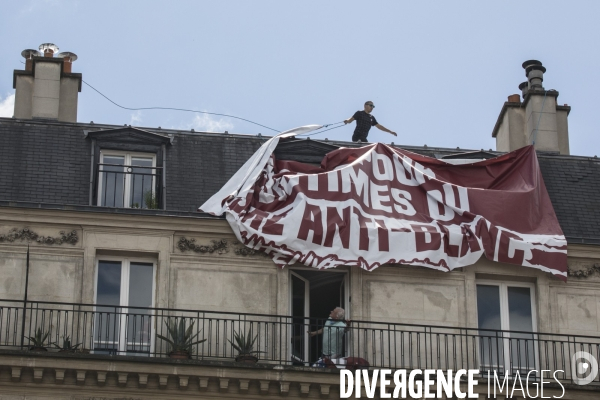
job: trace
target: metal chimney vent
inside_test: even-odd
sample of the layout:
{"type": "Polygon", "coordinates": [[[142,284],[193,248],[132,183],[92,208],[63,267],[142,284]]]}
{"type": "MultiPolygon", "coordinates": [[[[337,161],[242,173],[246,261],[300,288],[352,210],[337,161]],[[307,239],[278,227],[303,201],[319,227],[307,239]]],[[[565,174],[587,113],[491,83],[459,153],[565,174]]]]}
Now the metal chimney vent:
{"type": "Polygon", "coordinates": [[[44,43],[39,46],[39,48],[40,52],[44,53],[45,56],[52,57],[54,53],[55,54],[59,51],[59,47],[52,43],[44,43]]]}

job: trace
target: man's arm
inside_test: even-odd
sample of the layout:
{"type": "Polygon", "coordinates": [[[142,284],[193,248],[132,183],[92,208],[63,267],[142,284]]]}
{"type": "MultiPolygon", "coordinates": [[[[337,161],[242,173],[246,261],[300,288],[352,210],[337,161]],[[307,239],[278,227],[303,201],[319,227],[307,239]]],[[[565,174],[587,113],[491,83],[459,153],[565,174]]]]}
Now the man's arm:
{"type": "Polygon", "coordinates": [[[311,337],[317,335],[322,334],[323,330],[322,328],[316,331],[310,331],[308,332],[311,337]]]}
{"type": "Polygon", "coordinates": [[[354,117],[352,117],[348,119],[343,121],[345,122],[343,123],[347,124],[353,122],[355,120],[354,117]]]}
{"type": "Polygon", "coordinates": [[[387,132],[393,135],[393,136],[397,136],[398,135],[394,132],[388,129],[382,125],[380,124],[376,124],[375,126],[379,129],[383,131],[387,132]]]}

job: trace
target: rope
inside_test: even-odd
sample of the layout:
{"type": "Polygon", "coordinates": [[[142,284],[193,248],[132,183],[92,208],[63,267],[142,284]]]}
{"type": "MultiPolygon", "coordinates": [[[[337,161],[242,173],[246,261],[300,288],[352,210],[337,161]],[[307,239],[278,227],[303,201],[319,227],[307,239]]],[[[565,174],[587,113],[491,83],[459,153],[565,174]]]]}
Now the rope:
{"type": "MultiPolygon", "coordinates": [[[[114,101],[94,87],[82,79],[82,82],[88,86],[107,100],[114,105],[120,108],[133,111],[150,110],[168,110],[189,112],[220,116],[241,120],[279,133],[280,131],[244,118],[226,114],[195,110],[169,107],[147,107],[135,108],[122,106],[114,101]]],[[[325,124],[315,132],[297,135],[298,136],[305,136],[307,137],[341,127],[344,121],[333,123],[325,124]],[[328,129],[320,130],[333,125],[339,125],[328,129]]],[[[267,141],[260,135],[259,138],[263,142],[267,141]]],[[[21,63],[25,64],[22,60],[21,63]]]]}
{"type": "Polygon", "coordinates": [[[215,113],[203,111],[186,109],[166,107],[152,107],[132,108],[119,105],[101,92],[82,79],[83,83],[84,83],[103,97],[113,104],[123,109],[136,111],[145,110],[169,110],[199,113],[218,116],[222,116],[237,119],[268,129],[275,132],[280,132],[280,130],[274,129],[247,119],[227,114],[215,113]]]}
{"type": "Polygon", "coordinates": [[[296,135],[299,136],[306,136],[306,137],[325,132],[330,130],[339,128],[345,125],[340,125],[344,123],[344,121],[339,121],[341,122],[332,123],[324,125],[320,128],[319,129],[318,131],[306,134],[296,135]],[[338,125],[338,126],[333,127],[328,129],[322,130],[320,129],[326,128],[333,125],[338,125]]]}

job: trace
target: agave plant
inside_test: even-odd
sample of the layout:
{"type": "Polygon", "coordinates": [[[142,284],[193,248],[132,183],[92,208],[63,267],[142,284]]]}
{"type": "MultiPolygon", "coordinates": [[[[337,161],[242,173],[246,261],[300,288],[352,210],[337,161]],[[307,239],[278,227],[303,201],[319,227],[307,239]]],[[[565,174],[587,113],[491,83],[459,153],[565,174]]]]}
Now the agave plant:
{"type": "Polygon", "coordinates": [[[252,330],[250,329],[247,334],[243,333],[234,332],[234,342],[228,340],[232,346],[238,353],[235,359],[239,362],[255,363],[259,360],[254,354],[264,353],[264,351],[258,351],[254,350],[254,345],[258,337],[258,336],[252,337],[252,330]]]}
{"type": "Polygon", "coordinates": [[[194,345],[204,342],[207,339],[195,340],[201,331],[193,335],[194,320],[186,328],[186,318],[181,318],[177,322],[177,318],[166,320],[165,322],[169,338],[159,334],[156,336],[170,344],[171,350],[169,355],[174,358],[189,358],[192,352],[194,345]]]}
{"type": "Polygon", "coordinates": [[[69,352],[74,353],[77,349],[82,343],[80,343],[73,345],[71,341],[70,336],[65,336],[67,337],[63,337],[63,341],[62,346],[61,346],[55,342],[56,343],[51,343],[61,352],[69,352]]]}
{"type": "Polygon", "coordinates": [[[43,351],[47,351],[46,347],[45,346],[45,342],[51,333],[49,331],[45,332],[43,331],[41,327],[38,327],[38,328],[35,332],[34,336],[30,337],[28,337],[29,340],[31,345],[30,350],[43,351]]]}

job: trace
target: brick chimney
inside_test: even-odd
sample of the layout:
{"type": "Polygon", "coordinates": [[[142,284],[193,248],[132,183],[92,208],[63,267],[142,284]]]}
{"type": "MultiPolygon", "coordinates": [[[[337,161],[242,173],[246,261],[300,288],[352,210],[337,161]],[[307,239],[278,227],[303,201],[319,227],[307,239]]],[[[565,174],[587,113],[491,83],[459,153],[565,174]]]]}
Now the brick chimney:
{"type": "Polygon", "coordinates": [[[71,72],[71,64],[78,58],[74,53],[66,52],[56,54],[59,50],[57,46],[51,43],[45,43],[39,46],[39,51],[30,49],[25,50],[20,54],[26,59],[25,70],[14,70],[13,77],[13,88],[16,89],[15,98],[14,117],[21,119],[50,119],[68,122],[77,122],[78,94],[81,90],[82,74],[71,72]]]}
{"type": "Polygon", "coordinates": [[[557,100],[559,93],[554,89],[546,90],[543,86],[544,75],[546,69],[539,60],[528,60],[521,65],[525,70],[527,81],[520,84],[521,95],[515,94],[508,96],[508,101],[504,103],[491,136],[496,138],[496,150],[508,152],[532,144],[540,151],[557,152],[561,154],[570,154],[568,132],[568,123],[567,118],[571,108],[567,105],[558,105],[557,100]]]}

